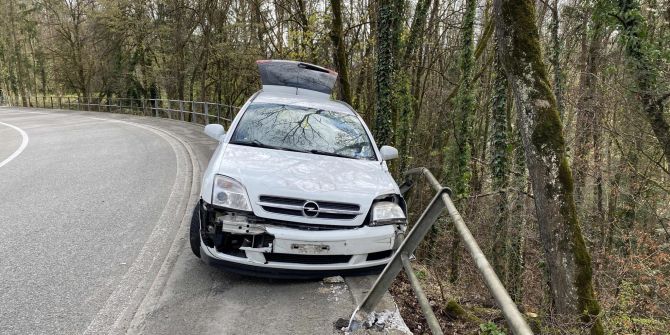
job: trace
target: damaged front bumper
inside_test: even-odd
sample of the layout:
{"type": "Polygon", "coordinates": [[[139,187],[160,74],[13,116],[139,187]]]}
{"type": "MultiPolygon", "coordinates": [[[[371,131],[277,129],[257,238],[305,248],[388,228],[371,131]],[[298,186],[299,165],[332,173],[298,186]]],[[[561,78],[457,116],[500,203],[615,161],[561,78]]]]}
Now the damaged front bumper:
{"type": "Polygon", "coordinates": [[[399,244],[405,229],[405,225],[365,226],[356,227],[308,225],[285,221],[270,220],[257,217],[251,213],[239,213],[220,210],[202,202],[201,209],[201,257],[209,264],[223,266],[231,270],[247,274],[268,277],[297,277],[310,278],[331,275],[375,273],[381,271],[391,258],[393,251],[399,244]]]}

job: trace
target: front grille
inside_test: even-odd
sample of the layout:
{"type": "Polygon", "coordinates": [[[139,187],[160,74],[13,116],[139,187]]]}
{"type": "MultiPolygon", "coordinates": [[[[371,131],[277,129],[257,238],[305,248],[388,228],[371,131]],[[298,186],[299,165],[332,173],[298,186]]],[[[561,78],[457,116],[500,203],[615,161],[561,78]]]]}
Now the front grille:
{"type": "Polygon", "coordinates": [[[303,216],[326,219],[351,220],[362,214],[360,211],[360,206],[356,204],[325,201],[313,201],[301,199],[261,195],[258,203],[263,209],[268,212],[293,216],[303,216]],[[310,212],[308,216],[303,209],[305,204],[314,202],[318,206],[318,210],[310,212]]]}
{"type": "Polygon", "coordinates": [[[266,261],[273,262],[291,263],[306,264],[331,264],[348,263],[352,256],[348,255],[310,255],[294,254],[272,253],[266,253],[264,254],[266,261]]]}

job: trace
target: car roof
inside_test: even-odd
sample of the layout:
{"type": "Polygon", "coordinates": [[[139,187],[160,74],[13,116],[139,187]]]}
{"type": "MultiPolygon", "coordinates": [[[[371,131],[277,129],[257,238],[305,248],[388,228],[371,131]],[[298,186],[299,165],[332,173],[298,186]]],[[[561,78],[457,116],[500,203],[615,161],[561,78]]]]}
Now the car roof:
{"type": "Polygon", "coordinates": [[[272,103],[288,105],[293,105],[302,107],[320,109],[348,114],[355,115],[354,110],[348,105],[340,101],[330,99],[329,95],[308,90],[291,87],[264,85],[262,89],[251,104],[258,103],[272,103]]]}

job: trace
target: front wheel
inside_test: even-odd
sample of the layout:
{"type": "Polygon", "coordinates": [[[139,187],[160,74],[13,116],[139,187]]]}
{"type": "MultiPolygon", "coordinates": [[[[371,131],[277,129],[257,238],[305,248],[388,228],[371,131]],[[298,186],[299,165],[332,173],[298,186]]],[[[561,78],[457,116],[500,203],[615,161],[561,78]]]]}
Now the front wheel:
{"type": "Polygon", "coordinates": [[[200,258],[200,240],[201,242],[200,233],[200,213],[199,209],[200,203],[198,203],[194,208],[190,228],[190,243],[191,249],[194,255],[200,258]]]}

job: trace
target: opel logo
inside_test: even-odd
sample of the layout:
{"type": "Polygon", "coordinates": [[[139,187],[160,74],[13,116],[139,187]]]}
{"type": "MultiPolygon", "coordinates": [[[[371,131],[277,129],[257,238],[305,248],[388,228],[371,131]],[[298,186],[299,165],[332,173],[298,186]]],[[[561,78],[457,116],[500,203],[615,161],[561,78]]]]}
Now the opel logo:
{"type": "Polygon", "coordinates": [[[304,203],[302,211],[303,211],[303,215],[309,217],[313,217],[317,216],[319,212],[319,208],[318,204],[312,201],[308,201],[304,203]]]}

